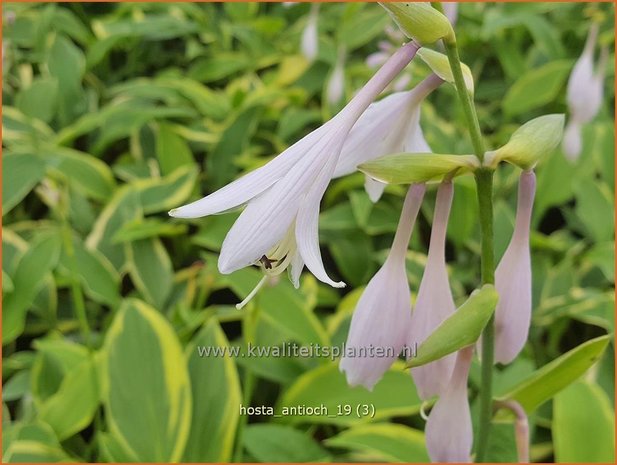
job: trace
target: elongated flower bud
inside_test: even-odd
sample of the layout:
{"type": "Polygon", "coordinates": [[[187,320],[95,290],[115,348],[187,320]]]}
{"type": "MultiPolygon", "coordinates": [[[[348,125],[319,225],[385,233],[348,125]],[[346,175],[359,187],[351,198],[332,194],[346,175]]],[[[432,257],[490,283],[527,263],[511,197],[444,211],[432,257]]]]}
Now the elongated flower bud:
{"type": "Polygon", "coordinates": [[[318,21],[319,3],[312,4],[307,23],[302,34],[301,43],[301,49],[304,56],[311,61],[317,57],[318,51],[318,21]]]}
{"type": "MultiPolygon", "coordinates": [[[[453,197],[453,186],[451,182],[445,182],[440,185],[438,190],[426,268],[421,282],[415,307],[412,317],[408,344],[412,346],[419,345],[447,318],[454,313],[456,309],[451,292],[446,268],[445,255],[445,245],[447,224],[453,197]]],[[[420,398],[425,399],[441,394],[447,386],[451,375],[455,360],[454,353],[439,360],[411,370],[420,398]]]]}
{"type": "Polygon", "coordinates": [[[338,52],[336,63],[327,84],[326,91],[326,96],[327,100],[330,105],[335,105],[340,102],[344,95],[345,87],[345,75],[344,71],[346,50],[341,46],[338,52]]]}
{"type": "Polygon", "coordinates": [[[584,50],[574,66],[568,82],[567,93],[567,99],[570,115],[563,143],[564,152],[569,160],[577,160],[582,150],[582,128],[583,124],[590,122],[596,115],[600,109],[603,97],[603,84],[606,65],[608,57],[608,52],[605,46],[602,50],[600,62],[596,71],[594,73],[594,51],[597,39],[598,25],[593,23],[589,31],[584,50]]]}
{"type": "Polygon", "coordinates": [[[531,267],[529,241],[531,216],[536,184],[536,179],[533,171],[523,171],[519,180],[518,202],[516,220],[514,232],[510,242],[496,270],[495,277],[499,300],[495,313],[495,325],[496,329],[495,344],[495,361],[501,363],[509,363],[516,357],[523,347],[527,339],[531,316],[532,297],[531,292],[531,267]]]}
{"type": "Polygon", "coordinates": [[[470,411],[467,395],[467,382],[469,370],[473,354],[473,346],[459,350],[454,369],[446,390],[440,397],[431,411],[425,429],[427,448],[432,462],[451,462],[466,463],[470,462],[470,457],[473,441],[473,435],[470,411]]]}
{"type": "Polygon", "coordinates": [[[347,381],[351,386],[362,385],[371,391],[375,384],[398,356],[404,346],[410,326],[411,310],[411,299],[405,264],[405,256],[412,231],[422,200],[425,188],[421,183],[410,187],[406,197],[393,244],[385,263],[368,284],[357,305],[353,315],[347,340],[345,353],[340,363],[340,370],[346,373],[347,381]],[[382,356],[370,350],[383,351],[382,356]]]}

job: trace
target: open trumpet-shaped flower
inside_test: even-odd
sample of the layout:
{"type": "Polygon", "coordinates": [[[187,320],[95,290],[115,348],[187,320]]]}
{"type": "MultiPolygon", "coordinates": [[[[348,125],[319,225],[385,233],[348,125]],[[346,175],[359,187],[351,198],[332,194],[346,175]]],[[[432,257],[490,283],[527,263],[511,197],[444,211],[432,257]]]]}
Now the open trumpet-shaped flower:
{"type": "Polygon", "coordinates": [[[292,228],[294,232],[286,254],[294,257],[294,263],[301,268],[303,263],[320,280],[335,287],[342,287],[345,283],[333,281],[325,272],[319,248],[318,233],[318,221],[320,201],[334,171],[344,141],[355,122],[382,90],[415,56],[418,46],[411,42],[402,47],[373,77],[355,97],[332,119],[293,145],[262,167],[244,176],[200,200],[170,211],[171,216],[182,218],[200,217],[226,211],[247,203],[246,207],[229,231],[222,245],[218,266],[220,272],[226,274],[271,258],[267,255],[285,239],[292,228]]]}
{"type": "Polygon", "coordinates": [[[514,233],[508,246],[495,272],[495,285],[500,297],[495,312],[495,361],[501,363],[509,363],[516,357],[523,347],[527,339],[530,324],[532,299],[531,290],[531,267],[529,243],[530,225],[536,182],[534,171],[523,171],[519,179],[518,202],[514,233]]]}
{"type": "Polygon", "coordinates": [[[473,346],[459,350],[453,372],[447,387],[430,412],[425,429],[427,448],[432,462],[459,463],[469,463],[473,440],[473,435],[469,404],[467,396],[467,381],[473,353],[473,346]]]}
{"type": "Polygon", "coordinates": [[[340,369],[346,373],[347,381],[351,386],[362,385],[371,390],[403,349],[410,326],[411,310],[411,299],[405,264],[405,257],[409,241],[425,190],[423,183],[410,186],[406,197],[393,244],[385,263],[371,280],[364,291],[357,305],[353,315],[346,345],[346,351],[340,363],[340,369]],[[370,347],[381,349],[388,356],[380,357],[367,352],[370,347]]]}
{"type": "MultiPolygon", "coordinates": [[[[453,314],[456,309],[451,292],[446,268],[445,255],[445,245],[447,224],[453,197],[453,186],[451,182],[443,182],[439,187],[438,191],[426,267],[421,282],[413,314],[408,344],[412,346],[421,344],[443,321],[453,314]]],[[[427,399],[435,395],[440,395],[448,384],[455,361],[455,355],[451,354],[438,360],[411,370],[420,398],[427,399]]]]}
{"type": "Polygon", "coordinates": [[[567,93],[567,100],[570,113],[570,117],[564,133],[564,152],[569,159],[576,160],[579,156],[582,149],[582,125],[591,121],[598,112],[601,106],[603,95],[603,84],[608,54],[608,49],[603,48],[598,68],[594,73],[594,51],[597,39],[598,25],[593,24],[589,32],[583,52],[574,66],[568,82],[567,93]]]}
{"type": "MultiPolygon", "coordinates": [[[[334,172],[334,177],[339,177],[354,172],[359,164],[386,155],[403,152],[411,152],[426,153],[431,151],[424,138],[420,124],[420,111],[422,101],[444,81],[435,74],[432,74],[410,91],[392,94],[377,102],[371,104],[367,110],[359,119],[353,127],[343,146],[342,152],[334,172]]],[[[374,180],[366,176],[365,187],[373,203],[377,201],[385,188],[385,184],[374,180]]]]}

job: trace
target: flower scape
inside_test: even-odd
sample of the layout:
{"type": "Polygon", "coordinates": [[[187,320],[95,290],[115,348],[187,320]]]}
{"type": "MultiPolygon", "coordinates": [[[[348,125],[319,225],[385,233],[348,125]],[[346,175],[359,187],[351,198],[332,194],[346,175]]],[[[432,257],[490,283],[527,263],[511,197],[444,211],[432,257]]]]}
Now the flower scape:
{"type": "Polygon", "coordinates": [[[115,7],[12,7],[4,13],[3,63],[5,70],[3,218],[8,227],[3,237],[3,412],[5,461],[158,462],[298,462],[365,461],[458,463],[614,461],[614,354],[614,119],[606,81],[614,79],[612,9],[607,5],[386,2],[378,4],[125,4],[115,7]],[[559,20],[571,24],[561,39],[559,20]],[[40,37],[27,32],[47,24],[40,37]]]}

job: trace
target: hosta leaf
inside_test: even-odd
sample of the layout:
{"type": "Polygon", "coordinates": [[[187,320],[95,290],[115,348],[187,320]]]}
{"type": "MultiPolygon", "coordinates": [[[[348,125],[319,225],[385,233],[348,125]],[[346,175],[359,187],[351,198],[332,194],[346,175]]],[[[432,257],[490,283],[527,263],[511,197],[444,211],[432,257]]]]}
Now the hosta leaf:
{"type": "Polygon", "coordinates": [[[288,462],[292,463],[305,462],[327,462],[330,458],[329,452],[324,449],[313,439],[307,434],[287,426],[272,424],[253,424],[246,429],[243,439],[244,444],[248,452],[260,462],[288,462]]]}
{"type": "Polygon", "coordinates": [[[86,241],[86,247],[98,250],[119,272],[126,264],[125,250],[123,245],[115,243],[113,239],[117,231],[125,224],[137,218],[141,218],[143,213],[140,202],[139,194],[133,189],[128,186],[124,186],[115,193],[98,217],[92,230],[86,241]]]}
{"type": "Polygon", "coordinates": [[[404,416],[413,414],[419,411],[421,403],[410,375],[407,371],[402,371],[400,365],[396,364],[394,369],[386,372],[383,377],[375,386],[373,390],[369,391],[362,387],[349,387],[345,379],[345,375],[339,371],[337,363],[329,363],[307,372],[298,378],[285,392],[280,398],[275,409],[275,413],[281,413],[284,407],[303,405],[308,407],[319,408],[322,404],[326,407],[328,415],[296,416],[282,416],[281,421],[292,423],[326,423],[344,425],[348,425],[396,416],[404,416]],[[367,405],[374,407],[374,416],[358,416],[355,411],[357,406],[367,405]],[[349,415],[339,415],[339,406],[351,405],[355,413],[349,415]]]}
{"type": "Polygon", "coordinates": [[[87,196],[100,201],[106,201],[112,194],[115,188],[115,181],[111,170],[107,164],[89,154],[62,147],[46,149],[48,153],[46,159],[50,165],[67,177],[68,181],[87,196]]]}
{"type": "Polygon", "coordinates": [[[610,336],[602,336],[586,342],[564,354],[538,370],[529,377],[499,396],[499,398],[516,400],[527,412],[531,413],[539,406],[576,380],[598,361],[610,341],[610,336]]]}
{"type": "Polygon", "coordinates": [[[193,166],[181,166],[169,175],[158,179],[151,179],[135,181],[132,185],[139,194],[141,205],[145,214],[156,213],[169,210],[180,205],[186,200],[193,190],[197,176],[197,169],[193,166]]]}
{"type": "Polygon", "coordinates": [[[354,426],[325,441],[329,446],[367,453],[376,460],[388,462],[421,463],[430,461],[426,449],[424,434],[417,430],[398,424],[380,423],[354,426]]]}
{"type": "Polygon", "coordinates": [[[20,335],[24,328],[26,312],[32,303],[43,283],[43,278],[56,264],[59,256],[61,243],[59,235],[55,233],[46,233],[33,243],[21,259],[13,276],[14,291],[6,296],[3,302],[2,321],[2,336],[3,344],[10,342],[20,335]]]}
{"type": "Polygon", "coordinates": [[[229,346],[228,340],[215,319],[211,319],[194,339],[187,349],[189,373],[192,387],[193,407],[192,420],[189,437],[183,456],[184,462],[229,462],[232,458],[235,434],[238,421],[238,407],[241,402],[240,384],[234,360],[228,355],[221,357],[200,357],[198,350],[199,346],[222,348],[229,346]]]}
{"type": "Polygon", "coordinates": [[[614,409],[604,391],[595,383],[580,381],[571,385],[556,395],[554,401],[553,412],[552,432],[555,448],[555,462],[615,463],[615,422],[614,409]]]}
{"type": "Polygon", "coordinates": [[[4,153],[2,157],[2,171],[3,175],[2,192],[2,210],[4,215],[11,211],[39,182],[45,176],[45,163],[41,158],[34,154],[29,153],[15,154],[4,153]]]}
{"type": "Polygon", "coordinates": [[[559,60],[550,62],[538,68],[528,71],[520,76],[508,91],[503,100],[503,107],[506,112],[511,115],[517,115],[539,107],[548,103],[555,99],[563,85],[571,68],[571,62],[568,60],[559,60]]]}
{"type": "Polygon", "coordinates": [[[159,239],[143,239],[127,243],[126,245],[128,268],[132,281],[148,302],[149,302],[162,312],[172,286],[173,274],[172,263],[166,250],[159,239]]]}
{"type": "Polygon", "coordinates": [[[180,461],[188,436],[191,418],[191,394],[188,372],[184,356],[174,330],[160,313],[138,300],[127,299],[118,312],[106,336],[102,356],[103,374],[106,384],[103,397],[107,422],[111,432],[139,461],[162,462],[180,461]]]}
{"type": "Polygon", "coordinates": [[[66,374],[57,392],[43,403],[40,409],[39,418],[53,428],[59,439],[63,440],[84,429],[91,422],[99,403],[100,395],[95,360],[90,358],[79,365],[66,374]]]}
{"type": "Polygon", "coordinates": [[[175,236],[184,234],[187,230],[187,224],[175,224],[155,218],[150,218],[146,219],[138,219],[125,223],[113,236],[112,241],[117,244],[125,242],[129,242],[137,240],[166,236],[175,236]]]}

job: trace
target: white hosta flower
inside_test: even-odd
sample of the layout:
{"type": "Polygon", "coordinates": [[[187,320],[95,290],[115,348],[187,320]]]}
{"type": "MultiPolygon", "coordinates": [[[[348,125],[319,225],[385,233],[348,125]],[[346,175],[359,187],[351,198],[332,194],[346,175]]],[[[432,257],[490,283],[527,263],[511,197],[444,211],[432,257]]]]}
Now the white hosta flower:
{"type": "Polygon", "coordinates": [[[532,305],[531,266],[529,240],[532,210],[536,184],[536,179],[533,171],[523,171],[519,179],[518,202],[514,232],[510,242],[495,272],[495,287],[499,294],[499,299],[495,312],[495,362],[504,363],[510,363],[522,349],[527,339],[531,317],[532,305]]]}
{"type": "Polygon", "coordinates": [[[582,148],[582,126],[592,120],[596,115],[601,107],[603,96],[603,84],[608,54],[606,47],[602,49],[600,61],[596,71],[594,71],[594,50],[596,45],[598,30],[598,24],[593,24],[590,29],[583,52],[574,66],[569,79],[567,89],[567,100],[570,113],[570,118],[565,131],[563,148],[567,157],[572,160],[578,159],[582,148]]]}
{"type": "MultiPolygon", "coordinates": [[[[412,315],[412,324],[408,342],[409,346],[419,345],[446,319],[453,314],[456,309],[451,292],[446,268],[445,253],[445,247],[447,224],[453,197],[453,186],[451,182],[443,182],[438,189],[426,267],[420,285],[414,311],[412,315]]],[[[455,360],[455,355],[451,354],[438,360],[416,368],[412,368],[411,373],[421,399],[426,399],[443,393],[449,382],[455,360]]]]}
{"type": "Polygon", "coordinates": [[[362,385],[370,390],[389,368],[403,348],[410,327],[411,309],[411,298],[405,263],[406,252],[416,218],[420,208],[425,189],[423,183],[410,186],[404,204],[393,244],[386,261],[374,277],[370,280],[359,301],[354,312],[346,344],[346,351],[340,363],[340,370],[346,373],[347,381],[350,386],[362,385]],[[368,352],[370,347],[385,351],[391,350],[390,356],[380,357],[368,352]]]}
{"type": "Polygon", "coordinates": [[[318,233],[318,222],[320,201],[334,171],[344,142],[354,123],[391,80],[404,68],[415,55],[418,46],[410,42],[401,48],[373,77],[357,95],[332,119],[293,145],[262,167],[244,176],[202,199],[173,210],[168,214],[180,218],[193,218],[219,213],[246,204],[246,207],[229,231],[222,245],[218,266],[220,273],[227,274],[253,264],[261,265],[272,258],[267,254],[279,249],[280,260],[290,257],[299,268],[304,264],[320,280],[335,287],[342,287],[345,283],[333,281],[325,272],[319,248],[318,233]],[[285,239],[292,233],[292,240],[285,239]]]}
{"type": "Polygon", "coordinates": [[[330,105],[335,105],[339,103],[344,96],[345,86],[345,74],[344,70],[345,64],[345,54],[346,56],[345,48],[341,46],[339,49],[336,62],[327,84],[326,91],[326,99],[330,105]]]}
{"type": "Polygon", "coordinates": [[[317,57],[318,51],[318,16],[320,5],[319,3],[312,3],[306,26],[302,33],[301,44],[301,49],[303,54],[308,60],[312,61],[317,57]]]}
{"type": "Polygon", "coordinates": [[[473,432],[469,404],[467,394],[467,384],[469,371],[473,355],[473,346],[459,350],[451,378],[445,390],[430,412],[425,429],[427,448],[432,462],[443,463],[467,463],[471,461],[470,457],[473,443],[473,432]]]}
{"type": "MultiPolygon", "coordinates": [[[[359,164],[386,155],[405,152],[427,153],[431,151],[424,138],[420,124],[420,113],[421,103],[427,95],[444,82],[434,74],[428,77],[412,90],[389,95],[383,99],[370,105],[366,112],[357,121],[344,144],[339,161],[334,172],[334,177],[340,177],[354,172],[359,164]]],[[[366,189],[372,201],[376,202],[380,197],[386,185],[366,176],[366,189]]]]}

